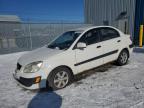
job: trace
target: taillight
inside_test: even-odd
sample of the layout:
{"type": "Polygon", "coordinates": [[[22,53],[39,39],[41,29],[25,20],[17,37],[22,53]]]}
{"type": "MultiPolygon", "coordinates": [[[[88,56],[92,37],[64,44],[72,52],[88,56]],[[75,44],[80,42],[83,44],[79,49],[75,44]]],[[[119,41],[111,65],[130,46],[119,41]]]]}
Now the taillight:
{"type": "Polygon", "coordinates": [[[130,35],[130,40],[133,41],[133,37],[131,36],[130,35]]]}

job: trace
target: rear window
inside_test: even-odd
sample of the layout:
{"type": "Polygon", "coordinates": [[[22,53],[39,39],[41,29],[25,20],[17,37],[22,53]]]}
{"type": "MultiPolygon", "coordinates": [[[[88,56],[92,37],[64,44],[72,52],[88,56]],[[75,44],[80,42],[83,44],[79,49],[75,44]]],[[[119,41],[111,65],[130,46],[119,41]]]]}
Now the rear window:
{"type": "Polygon", "coordinates": [[[115,38],[120,37],[119,33],[117,33],[119,32],[114,29],[110,28],[103,28],[101,29],[101,33],[102,39],[103,41],[115,38]]]}

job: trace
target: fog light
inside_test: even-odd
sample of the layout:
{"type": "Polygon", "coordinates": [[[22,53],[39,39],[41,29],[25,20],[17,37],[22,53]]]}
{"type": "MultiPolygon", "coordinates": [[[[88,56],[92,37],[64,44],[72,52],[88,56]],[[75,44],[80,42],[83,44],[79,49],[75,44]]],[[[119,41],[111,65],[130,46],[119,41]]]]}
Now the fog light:
{"type": "Polygon", "coordinates": [[[41,79],[40,75],[39,77],[36,77],[35,79],[35,83],[39,83],[41,79]]]}

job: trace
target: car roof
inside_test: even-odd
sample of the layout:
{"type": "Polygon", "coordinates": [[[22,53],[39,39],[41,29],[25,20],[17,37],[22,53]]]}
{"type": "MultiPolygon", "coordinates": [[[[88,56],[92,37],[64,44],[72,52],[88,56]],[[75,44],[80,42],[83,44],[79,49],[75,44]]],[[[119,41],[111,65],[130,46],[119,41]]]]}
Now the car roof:
{"type": "Polygon", "coordinates": [[[75,31],[83,31],[95,28],[106,27],[117,29],[115,27],[109,26],[86,26],[88,27],[84,27],[73,29],[75,31]]]}

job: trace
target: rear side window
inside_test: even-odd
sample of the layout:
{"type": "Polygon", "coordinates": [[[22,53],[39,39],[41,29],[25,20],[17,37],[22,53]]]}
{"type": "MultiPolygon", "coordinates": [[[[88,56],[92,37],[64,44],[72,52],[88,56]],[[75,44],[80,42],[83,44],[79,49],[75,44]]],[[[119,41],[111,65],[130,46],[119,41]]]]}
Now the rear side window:
{"type": "Polygon", "coordinates": [[[120,34],[118,33],[119,32],[114,29],[110,28],[101,28],[101,37],[102,39],[101,40],[103,41],[115,38],[120,37],[120,34]]]}
{"type": "Polygon", "coordinates": [[[94,29],[92,30],[91,30],[87,32],[83,35],[79,41],[80,42],[84,42],[88,45],[94,44],[100,42],[100,37],[99,30],[98,29],[94,29]]]}

